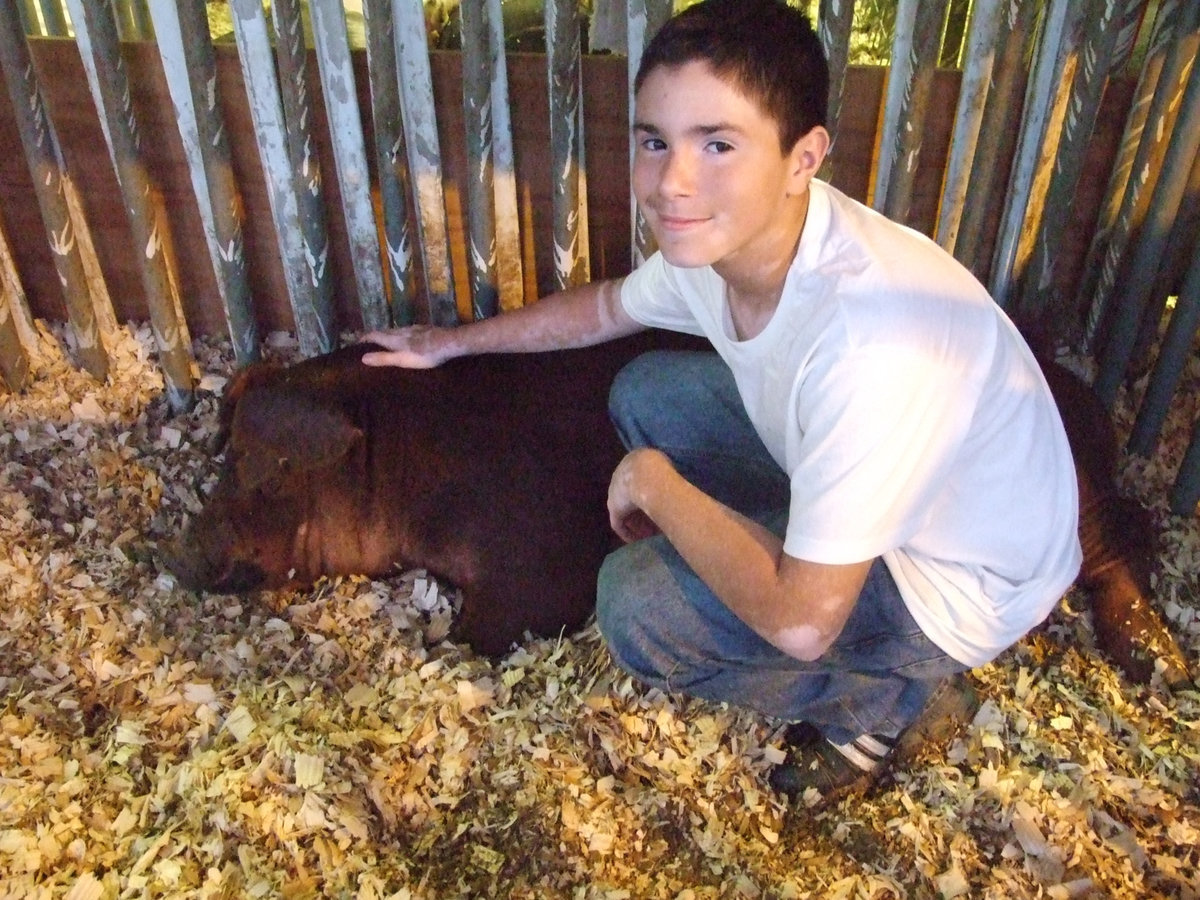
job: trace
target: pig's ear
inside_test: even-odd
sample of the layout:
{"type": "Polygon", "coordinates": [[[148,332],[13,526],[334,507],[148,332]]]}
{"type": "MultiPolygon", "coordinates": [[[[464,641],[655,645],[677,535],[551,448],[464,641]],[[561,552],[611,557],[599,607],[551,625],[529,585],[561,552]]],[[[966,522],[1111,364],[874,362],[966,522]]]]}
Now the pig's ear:
{"type": "Polygon", "coordinates": [[[246,489],[256,489],[291,473],[323,468],[341,460],[364,435],[341,411],[322,405],[311,397],[286,391],[261,390],[245,395],[236,410],[232,428],[232,448],[235,454],[239,485],[246,489]]]}
{"type": "Polygon", "coordinates": [[[281,368],[277,365],[261,362],[254,362],[236,371],[227,382],[222,395],[222,401],[219,412],[218,429],[212,447],[213,454],[221,452],[228,442],[232,431],[233,421],[238,404],[247,391],[267,383],[281,368]]]}

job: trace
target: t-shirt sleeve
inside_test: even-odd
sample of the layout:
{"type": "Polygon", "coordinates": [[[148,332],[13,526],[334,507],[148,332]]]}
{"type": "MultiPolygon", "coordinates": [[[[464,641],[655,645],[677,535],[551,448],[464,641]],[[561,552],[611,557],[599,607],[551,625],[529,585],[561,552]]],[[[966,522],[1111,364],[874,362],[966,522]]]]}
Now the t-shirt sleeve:
{"type": "Polygon", "coordinates": [[[795,409],[802,437],[797,465],[792,469],[789,520],[784,549],[791,556],[829,564],[845,564],[871,559],[902,544],[918,532],[964,440],[981,388],[976,372],[962,371],[906,345],[888,345],[830,355],[828,361],[816,360],[793,395],[809,398],[795,409]]]}
{"type": "Polygon", "coordinates": [[[624,280],[621,291],[621,299],[624,309],[634,320],[647,327],[660,328],[702,336],[703,330],[685,298],[684,286],[680,284],[679,272],[668,265],[657,251],[644,263],[624,280]]]}

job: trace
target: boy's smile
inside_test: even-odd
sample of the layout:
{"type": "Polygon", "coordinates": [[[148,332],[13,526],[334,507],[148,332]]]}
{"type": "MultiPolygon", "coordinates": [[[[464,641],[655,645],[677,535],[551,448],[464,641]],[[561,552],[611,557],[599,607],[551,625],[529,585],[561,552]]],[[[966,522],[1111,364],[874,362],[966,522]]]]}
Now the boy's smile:
{"type": "Polygon", "coordinates": [[[808,183],[824,151],[816,155],[815,164],[805,135],[786,155],[781,149],[778,126],[752,99],[713,72],[706,62],[695,61],[672,67],[661,67],[649,73],[636,97],[635,145],[632,188],[667,262],[683,267],[712,265],[736,293],[763,297],[781,286],[803,227],[808,183]]]}

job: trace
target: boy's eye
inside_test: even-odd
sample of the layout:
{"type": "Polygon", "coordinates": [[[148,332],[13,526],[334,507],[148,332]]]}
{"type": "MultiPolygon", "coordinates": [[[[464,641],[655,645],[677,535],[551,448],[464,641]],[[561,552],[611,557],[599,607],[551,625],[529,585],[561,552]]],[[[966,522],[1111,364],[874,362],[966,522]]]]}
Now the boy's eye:
{"type": "Polygon", "coordinates": [[[712,140],[707,145],[707,149],[711,152],[720,154],[728,152],[734,149],[732,144],[723,140],[712,140]]]}
{"type": "Polygon", "coordinates": [[[641,143],[642,148],[648,151],[660,151],[666,149],[666,143],[660,138],[651,137],[643,140],[641,143]]]}

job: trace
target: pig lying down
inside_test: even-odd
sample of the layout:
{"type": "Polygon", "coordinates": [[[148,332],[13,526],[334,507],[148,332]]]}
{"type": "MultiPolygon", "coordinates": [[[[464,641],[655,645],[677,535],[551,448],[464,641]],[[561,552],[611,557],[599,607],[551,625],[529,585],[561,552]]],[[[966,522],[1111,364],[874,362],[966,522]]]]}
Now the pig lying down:
{"type": "Polygon", "coordinates": [[[230,380],[222,410],[226,461],[216,488],[181,539],[165,553],[167,565],[186,588],[227,593],[309,584],[324,575],[388,575],[409,567],[423,567],[461,588],[463,603],[451,636],[488,655],[501,654],[528,631],[545,637],[580,628],[594,607],[596,571],[616,542],[605,513],[608,480],[623,452],[607,414],[607,391],[615,373],[644,343],[623,343],[619,346],[548,354],[464,358],[435,369],[418,371],[367,367],[359,361],[367,346],[354,346],[286,368],[252,365],[230,380]]]}
{"type": "MultiPolygon", "coordinates": [[[[221,478],[202,511],[164,556],[169,568],[189,589],[232,593],[308,584],[325,575],[387,576],[404,568],[423,567],[461,588],[463,604],[451,636],[490,656],[503,653],[527,633],[546,637],[580,628],[594,608],[596,574],[605,555],[615,546],[604,506],[609,476],[623,453],[606,413],[607,390],[618,369],[648,344],[637,338],[588,349],[543,354],[466,357],[428,371],[368,367],[359,362],[365,346],[350,347],[285,368],[253,364],[229,382],[222,411],[225,457],[221,478]]],[[[1080,479],[1083,566],[1079,582],[1091,594],[1097,643],[1135,681],[1147,682],[1158,664],[1170,686],[1188,682],[1187,663],[1149,600],[1153,549],[1145,511],[1118,496],[1114,481],[1116,442],[1107,414],[1084,382],[1052,364],[1046,373],[1063,415],[1080,479]]]]}

